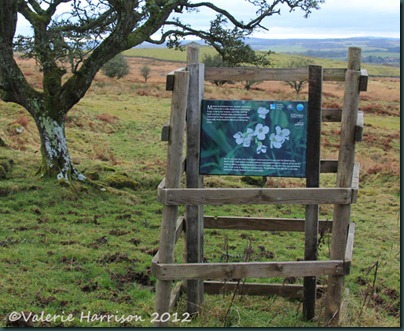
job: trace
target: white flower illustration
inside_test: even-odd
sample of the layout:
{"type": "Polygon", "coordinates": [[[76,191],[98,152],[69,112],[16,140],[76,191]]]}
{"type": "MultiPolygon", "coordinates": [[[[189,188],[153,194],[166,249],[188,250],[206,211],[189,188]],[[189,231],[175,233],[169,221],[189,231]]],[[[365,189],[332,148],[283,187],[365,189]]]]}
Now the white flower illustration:
{"type": "Polygon", "coordinates": [[[282,147],[282,143],[283,143],[279,137],[274,133],[272,133],[269,138],[270,142],[270,148],[276,148],[278,149],[282,147]]]}
{"type": "Polygon", "coordinates": [[[285,140],[289,140],[290,130],[288,129],[281,129],[281,127],[280,126],[276,126],[276,135],[281,141],[282,144],[285,140]]]}
{"type": "Polygon", "coordinates": [[[254,136],[258,136],[256,137],[260,140],[264,140],[265,139],[265,135],[269,132],[269,127],[264,125],[260,123],[259,122],[256,126],[254,133],[254,136]]]}
{"type": "Polygon", "coordinates": [[[256,150],[257,154],[264,153],[268,152],[267,151],[267,146],[264,145],[260,142],[258,142],[258,146],[256,150]]]}
{"type": "Polygon", "coordinates": [[[249,147],[250,146],[254,131],[250,128],[248,128],[245,133],[239,132],[238,132],[232,136],[235,138],[236,142],[238,145],[242,144],[244,148],[245,147],[249,147]]]}
{"type": "Polygon", "coordinates": [[[267,114],[269,113],[269,110],[264,107],[259,107],[257,111],[259,115],[257,115],[261,118],[265,119],[267,114]]]}

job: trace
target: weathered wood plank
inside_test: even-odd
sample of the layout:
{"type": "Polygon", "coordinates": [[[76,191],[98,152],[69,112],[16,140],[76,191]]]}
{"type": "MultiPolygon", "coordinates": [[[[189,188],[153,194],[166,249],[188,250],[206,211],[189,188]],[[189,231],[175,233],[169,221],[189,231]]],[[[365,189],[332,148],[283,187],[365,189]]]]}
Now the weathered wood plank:
{"type": "Polygon", "coordinates": [[[359,91],[367,91],[368,83],[368,74],[367,70],[363,69],[362,68],[361,73],[359,85],[359,91]]]}
{"type": "MultiPolygon", "coordinates": [[[[179,187],[181,176],[181,167],[183,158],[184,134],[189,76],[188,72],[182,71],[174,73],[174,88],[171,106],[170,122],[172,127],[168,144],[166,172],[165,185],[170,188],[174,188],[179,187]]],[[[174,262],[174,252],[176,229],[178,213],[178,206],[172,206],[164,205],[162,215],[162,221],[160,233],[160,247],[158,259],[163,263],[170,263],[174,262]]],[[[156,287],[156,311],[160,316],[164,313],[169,311],[170,305],[171,285],[171,281],[158,279],[156,287]]],[[[157,322],[155,326],[167,326],[168,322],[157,322]]]]}
{"type": "MultiPolygon", "coordinates": [[[[301,299],[303,296],[303,286],[299,284],[277,284],[255,283],[246,283],[240,284],[237,282],[232,282],[228,281],[224,282],[218,281],[204,281],[205,289],[205,293],[209,294],[213,294],[234,293],[237,287],[237,293],[240,295],[265,296],[277,296],[289,298],[294,299],[301,299]]],[[[317,298],[321,297],[321,296],[325,291],[326,287],[318,284],[317,289],[317,298]]]]}
{"type": "MultiPolygon", "coordinates": [[[[184,217],[179,217],[177,220],[175,234],[175,243],[177,242],[184,230],[185,222],[185,221],[184,217]]],[[[153,258],[152,260],[152,264],[156,264],[160,262],[159,257],[159,251],[157,251],[157,252],[153,258]]],[[[152,274],[153,272],[153,267],[152,269],[152,274]]]]}
{"type": "Polygon", "coordinates": [[[341,120],[342,113],[342,109],[336,108],[323,108],[322,111],[322,121],[325,122],[340,122],[341,120]]]}
{"type": "MultiPolygon", "coordinates": [[[[194,47],[187,47],[187,69],[190,75],[189,84],[188,102],[186,120],[187,141],[186,148],[187,161],[186,164],[186,177],[185,179],[187,188],[202,188],[203,178],[199,174],[201,111],[201,103],[203,98],[204,88],[204,64],[199,63],[200,50],[198,46],[194,47]]],[[[203,206],[188,205],[185,210],[186,220],[186,261],[189,263],[197,263],[203,262],[203,206]]],[[[192,280],[187,282],[186,290],[187,292],[187,312],[191,314],[197,313],[203,301],[203,282],[192,280]]]]}
{"type": "MultiPolygon", "coordinates": [[[[359,99],[359,93],[361,58],[361,48],[350,47],[348,51],[348,69],[346,73],[343,108],[341,124],[340,144],[337,179],[336,187],[352,187],[353,174],[355,154],[355,126],[357,122],[357,118],[359,99]]],[[[351,214],[351,204],[344,205],[336,204],[334,208],[332,237],[331,241],[330,254],[331,259],[343,259],[345,254],[348,226],[351,214]]],[[[331,325],[336,325],[339,319],[344,281],[344,276],[333,275],[329,277],[328,288],[326,315],[331,325]]]]}
{"type": "Polygon", "coordinates": [[[311,204],[340,204],[342,205],[351,203],[351,188],[263,188],[249,188],[243,189],[221,188],[187,189],[185,188],[178,189],[160,188],[158,191],[158,200],[162,203],[168,205],[211,205],[234,204],[302,204],[306,205],[311,204]]]}
{"type": "Polygon", "coordinates": [[[166,76],[166,91],[172,91],[174,90],[175,72],[178,72],[185,71],[185,68],[179,68],[171,72],[169,72],[166,76]]]}
{"type": "Polygon", "coordinates": [[[359,188],[360,170],[360,163],[356,162],[355,161],[354,166],[352,181],[352,203],[356,203],[357,201],[359,188]]]}
{"type": "Polygon", "coordinates": [[[349,276],[350,272],[353,255],[354,236],[355,234],[355,223],[350,223],[348,232],[346,250],[345,249],[344,266],[344,274],[349,276]]]}
{"type": "MultiPolygon", "coordinates": [[[[309,93],[308,106],[309,110],[307,118],[307,138],[306,161],[306,187],[319,187],[320,181],[320,159],[321,137],[322,103],[322,92],[323,70],[321,66],[317,66],[309,65],[309,93]]],[[[319,209],[318,204],[306,205],[305,218],[306,218],[305,227],[305,245],[304,256],[305,260],[317,260],[318,231],[319,209]]],[[[312,320],[315,315],[316,289],[316,276],[304,277],[304,285],[303,314],[305,320],[312,320]]]]}
{"type": "MultiPolygon", "coordinates": [[[[219,229],[250,230],[273,231],[303,232],[304,230],[305,219],[281,218],[261,218],[257,217],[215,216],[204,216],[205,229],[219,229]]],[[[326,220],[319,220],[319,231],[324,232],[330,231],[332,226],[332,221],[326,220]]]]}
{"type": "MultiPolygon", "coordinates": [[[[267,68],[245,67],[224,68],[222,67],[205,67],[205,80],[230,80],[239,81],[246,80],[281,81],[308,80],[309,77],[308,68],[267,68]]],[[[324,69],[324,73],[323,77],[324,81],[344,81],[346,69],[332,68],[324,69]]]]}
{"type": "Polygon", "coordinates": [[[358,111],[357,124],[356,122],[355,131],[355,142],[361,142],[363,138],[364,120],[364,115],[363,111],[358,111]]]}
{"type": "Polygon", "coordinates": [[[179,298],[183,291],[183,286],[182,282],[178,282],[175,286],[171,292],[169,309],[171,310],[169,311],[173,311],[177,303],[179,298]]]}
{"type": "Polygon", "coordinates": [[[262,262],[228,263],[198,263],[176,264],[165,264],[163,263],[156,265],[156,277],[161,280],[203,279],[241,279],[249,277],[252,278],[288,277],[293,276],[298,277],[328,275],[343,275],[343,260],[330,260],[326,261],[308,261],[286,262],[262,262]]]}
{"type": "Polygon", "coordinates": [[[320,172],[323,173],[337,173],[338,167],[338,160],[320,160],[320,172]]]}
{"type": "Polygon", "coordinates": [[[347,262],[352,262],[353,254],[354,239],[355,233],[355,227],[356,227],[355,223],[350,223],[348,233],[347,239],[347,243],[345,253],[344,261],[347,262]]]}
{"type": "Polygon", "coordinates": [[[170,124],[168,120],[163,126],[161,132],[161,141],[169,141],[170,131],[170,124]]]}

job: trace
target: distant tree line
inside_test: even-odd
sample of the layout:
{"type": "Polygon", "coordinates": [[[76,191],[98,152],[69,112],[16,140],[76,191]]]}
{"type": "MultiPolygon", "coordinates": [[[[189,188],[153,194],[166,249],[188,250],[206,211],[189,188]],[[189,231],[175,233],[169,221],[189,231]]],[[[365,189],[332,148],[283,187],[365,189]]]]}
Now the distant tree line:
{"type": "MultiPolygon", "coordinates": [[[[339,50],[341,51],[333,50],[309,50],[304,52],[303,52],[297,54],[312,57],[327,58],[345,60],[347,59],[347,50],[339,50]]],[[[366,53],[373,53],[376,51],[374,50],[370,51],[364,51],[362,57],[362,61],[368,63],[373,63],[382,64],[387,63],[391,64],[400,63],[400,56],[390,56],[386,54],[386,56],[374,55],[372,54],[366,55],[366,53]]],[[[383,51],[383,53],[400,53],[400,47],[392,47],[383,51]]]]}

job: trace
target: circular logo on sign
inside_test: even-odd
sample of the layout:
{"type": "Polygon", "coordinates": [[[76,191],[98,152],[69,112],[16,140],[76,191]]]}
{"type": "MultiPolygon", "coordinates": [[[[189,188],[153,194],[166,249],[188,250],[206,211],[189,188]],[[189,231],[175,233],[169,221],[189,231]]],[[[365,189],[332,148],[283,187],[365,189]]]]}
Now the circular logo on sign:
{"type": "Polygon", "coordinates": [[[299,111],[303,111],[304,109],[304,105],[302,104],[297,104],[296,109],[299,111]]]}

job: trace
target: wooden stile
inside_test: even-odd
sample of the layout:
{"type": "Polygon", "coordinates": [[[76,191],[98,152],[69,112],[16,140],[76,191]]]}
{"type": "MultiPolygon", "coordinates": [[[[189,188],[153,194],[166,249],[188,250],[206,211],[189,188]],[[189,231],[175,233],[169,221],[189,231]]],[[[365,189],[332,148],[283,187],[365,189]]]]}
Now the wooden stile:
{"type": "MultiPolygon", "coordinates": [[[[188,48],[187,68],[170,73],[167,77],[167,89],[173,91],[172,111],[169,124],[164,125],[161,139],[169,142],[168,147],[166,176],[157,188],[158,200],[164,205],[159,250],[152,260],[152,272],[157,277],[156,298],[156,311],[160,315],[173,309],[181,293],[187,292],[187,311],[191,314],[197,314],[203,302],[203,293],[217,294],[231,291],[246,295],[276,295],[294,298],[303,298],[303,315],[306,320],[314,319],[315,299],[327,290],[327,303],[326,312],[332,325],[337,325],[340,310],[344,276],[350,272],[353,253],[355,226],[350,220],[351,204],[357,201],[359,182],[359,164],[354,162],[354,150],[355,142],[361,141],[363,129],[363,113],[358,111],[359,92],[366,90],[368,81],[367,71],[360,69],[360,49],[349,48],[348,69],[328,69],[313,65],[308,68],[284,69],[240,68],[205,68],[199,62],[199,48],[193,46],[188,48]],[[306,188],[203,188],[203,178],[199,174],[199,159],[201,112],[204,80],[270,80],[275,81],[298,80],[309,80],[309,102],[307,148],[306,188]],[[204,229],[224,229],[262,231],[294,231],[305,232],[305,252],[303,261],[215,263],[205,263],[203,253],[204,229]],[[306,206],[305,219],[222,216],[203,216],[203,205],[224,205],[225,204],[301,204],[306,206]],[[320,160],[321,122],[341,122],[340,149],[338,160],[320,160]],[[321,108],[322,81],[345,81],[345,95],[342,109],[321,108]],[[322,233],[332,230],[331,256],[329,260],[317,261],[317,251],[318,231],[322,233]],[[239,281],[246,278],[267,278],[272,277],[304,277],[304,285],[248,283],[239,281]],[[336,188],[319,188],[320,173],[337,173],[336,188]],[[184,263],[174,263],[174,245],[185,232],[184,263]],[[319,204],[334,204],[333,220],[319,220],[318,209],[319,204]],[[328,288],[316,284],[316,277],[323,275],[329,276],[328,288]],[[185,206],[185,216],[178,217],[178,206],[185,206]],[[185,170],[185,187],[180,186],[181,175],[185,170]],[[182,154],[185,146],[184,135],[186,126],[186,159],[182,154]],[[172,290],[172,283],[176,280],[182,280],[172,290]]],[[[158,323],[157,326],[168,326],[168,323],[158,323]]]]}

